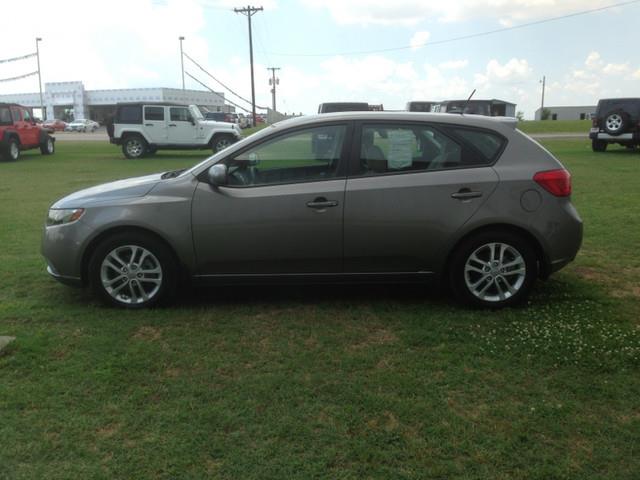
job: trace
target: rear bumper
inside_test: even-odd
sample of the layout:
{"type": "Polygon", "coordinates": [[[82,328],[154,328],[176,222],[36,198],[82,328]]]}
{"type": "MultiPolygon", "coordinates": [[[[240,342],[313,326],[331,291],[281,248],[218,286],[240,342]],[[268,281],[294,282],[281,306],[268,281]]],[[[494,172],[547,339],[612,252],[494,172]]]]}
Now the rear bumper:
{"type": "Polygon", "coordinates": [[[640,142],[640,134],[636,133],[623,133],[619,135],[611,135],[607,133],[591,131],[589,134],[589,138],[593,140],[600,140],[612,142],[620,142],[618,141],[627,142],[640,142]]]}

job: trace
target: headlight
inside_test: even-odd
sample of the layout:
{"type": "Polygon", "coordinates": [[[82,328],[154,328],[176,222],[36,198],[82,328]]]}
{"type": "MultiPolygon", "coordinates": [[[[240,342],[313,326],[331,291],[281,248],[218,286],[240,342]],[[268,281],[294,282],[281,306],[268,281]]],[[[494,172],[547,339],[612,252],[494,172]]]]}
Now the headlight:
{"type": "Polygon", "coordinates": [[[48,213],[47,222],[47,226],[61,225],[73,222],[79,219],[83,215],[85,210],[81,208],[77,209],[50,209],[48,213]]]}

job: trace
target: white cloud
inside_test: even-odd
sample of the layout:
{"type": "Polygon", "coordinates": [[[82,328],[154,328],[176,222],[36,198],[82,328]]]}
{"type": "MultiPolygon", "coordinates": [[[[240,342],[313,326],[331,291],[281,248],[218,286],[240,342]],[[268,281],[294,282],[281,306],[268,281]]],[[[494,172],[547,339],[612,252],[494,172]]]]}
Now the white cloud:
{"type": "Polygon", "coordinates": [[[305,4],[317,8],[327,8],[337,23],[344,24],[415,25],[427,19],[435,18],[440,21],[451,22],[469,19],[488,18],[494,19],[504,26],[508,26],[550,16],[550,12],[555,16],[611,5],[608,0],[457,0],[439,1],[417,0],[396,0],[392,2],[385,0],[304,0],[305,4]]]}
{"type": "Polygon", "coordinates": [[[628,63],[621,64],[617,64],[609,63],[602,69],[602,72],[607,75],[621,75],[630,72],[630,67],[628,63]]]}
{"type": "Polygon", "coordinates": [[[636,79],[640,80],[640,69],[639,69],[635,71],[632,76],[635,80],[636,79]]]}
{"type": "Polygon", "coordinates": [[[467,67],[467,66],[469,62],[465,59],[466,60],[452,60],[443,62],[439,64],[439,68],[447,70],[454,70],[461,69],[467,67]]]}
{"type": "Polygon", "coordinates": [[[594,51],[589,53],[585,61],[585,65],[590,69],[597,69],[601,67],[603,62],[602,62],[600,54],[594,51]]]}
{"type": "Polygon", "coordinates": [[[412,50],[416,50],[421,47],[425,45],[430,37],[430,33],[427,31],[417,31],[413,36],[410,41],[410,45],[412,50]]]}

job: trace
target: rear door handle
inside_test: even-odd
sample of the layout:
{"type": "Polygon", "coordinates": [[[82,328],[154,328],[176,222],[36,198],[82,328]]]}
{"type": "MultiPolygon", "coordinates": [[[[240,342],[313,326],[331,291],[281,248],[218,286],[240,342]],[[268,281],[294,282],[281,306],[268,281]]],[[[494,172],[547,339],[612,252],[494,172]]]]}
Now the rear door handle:
{"type": "Polygon", "coordinates": [[[152,127],[155,125],[153,124],[148,123],[144,125],[148,127],[152,127]]]}
{"type": "Polygon", "coordinates": [[[327,200],[327,199],[323,197],[319,197],[314,200],[306,203],[307,207],[320,210],[328,208],[338,206],[338,201],[327,200]]]}
{"type": "Polygon", "coordinates": [[[458,192],[451,194],[451,197],[455,199],[462,200],[467,200],[480,197],[484,194],[483,193],[479,191],[473,191],[468,188],[463,188],[458,191],[458,192]]]}
{"type": "Polygon", "coordinates": [[[174,124],[169,124],[170,127],[175,127],[178,125],[174,124]]]}

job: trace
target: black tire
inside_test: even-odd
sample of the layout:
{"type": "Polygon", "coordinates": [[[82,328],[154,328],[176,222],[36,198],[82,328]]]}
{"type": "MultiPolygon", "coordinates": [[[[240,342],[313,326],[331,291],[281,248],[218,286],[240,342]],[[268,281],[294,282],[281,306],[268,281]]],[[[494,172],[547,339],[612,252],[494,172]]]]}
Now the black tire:
{"type": "Polygon", "coordinates": [[[19,142],[14,138],[10,138],[6,144],[5,150],[1,152],[3,160],[8,161],[16,161],[20,158],[20,153],[19,142]]]}
{"type": "Polygon", "coordinates": [[[604,116],[604,128],[606,132],[610,135],[615,136],[619,135],[624,132],[627,127],[629,122],[627,114],[621,111],[613,111],[604,116]]]}
{"type": "Polygon", "coordinates": [[[595,152],[602,152],[606,151],[608,144],[606,141],[594,139],[592,141],[592,150],[595,152]]]}
{"type": "MultiPolygon", "coordinates": [[[[458,246],[451,257],[448,274],[450,287],[457,299],[466,304],[478,307],[489,308],[501,308],[520,304],[526,300],[533,286],[538,275],[538,265],[536,253],[530,242],[520,235],[510,231],[497,229],[482,231],[463,240],[458,246]],[[490,244],[504,244],[504,263],[490,266],[483,260],[489,260],[487,254],[491,254],[490,244]],[[469,284],[478,286],[475,290],[481,290],[488,286],[482,297],[474,294],[469,284]],[[482,272],[471,270],[466,272],[467,262],[473,262],[468,265],[477,265],[482,272]],[[470,258],[474,255],[484,261],[476,263],[470,258]],[[506,287],[508,282],[504,279],[509,279],[510,285],[514,292],[510,293],[506,287]],[[521,272],[523,265],[525,270],[522,276],[516,272],[521,272]],[[501,297],[498,286],[504,293],[501,297]],[[516,265],[509,264],[518,261],[516,265]]],[[[494,251],[497,258],[501,247],[496,246],[494,251]]]]}
{"type": "Polygon", "coordinates": [[[148,146],[146,154],[149,155],[154,155],[157,153],[158,149],[157,147],[153,146],[148,146]]]}
{"type": "Polygon", "coordinates": [[[55,142],[53,138],[49,136],[47,136],[44,143],[40,145],[40,150],[43,155],[51,155],[55,153],[55,142]]]}
{"type": "Polygon", "coordinates": [[[171,299],[176,289],[178,273],[178,269],[175,258],[170,249],[163,242],[152,236],[141,232],[122,232],[109,237],[100,243],[92,255],[88,266],[89,282],[90,286],[96,295],[104,302],[109,305],[130,309],[148,308],[171,299]],[[115,259],[110,262],[114,265],[125,269],[118,271],[102,262],[111,254],[116,254],[119,258],[124,259],[124,263],[118,263],[115,259]],[[133,247],[138,248],[135,258],[131,258],[133,251],[133,247]],[[159,265],[159,273],[143,273],[156,269],[159,265]],[[142,249],[146,250],[149,254],[142,258],[142,249]],[[148,300],[143,298],[142,288],[148,296],[148,300]],[[103,279],[113,283],[109,286],[103,283],[103,279]],[[112,288],[112,293],[108,292],[108,288],[112,288]],[[136,264],[142,259],[142,264],[136,264]],[[149,276],[146,281],[144,275],[149,276]],[[118,274],[122,277],[119,281],[118,274]],[[127,255],[129,260],[127,264],[127,255]]]}
{"type": "Polygon", "coordinates": [[[146,153],[148,149],[147,142],[139,135],[128,135],[124,140],[122,144],[122,150],[125,157],[131,159],[135,159],[142,158],[146,153]]]}
{"type": "Polygon", "coordinates": [[[213,136],[210,145],[214,154],[233,144],[236,140],[234,136],[229,134],[217,134],[213,136]]]}

